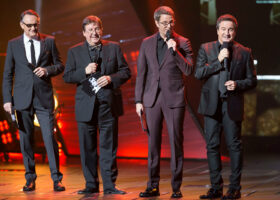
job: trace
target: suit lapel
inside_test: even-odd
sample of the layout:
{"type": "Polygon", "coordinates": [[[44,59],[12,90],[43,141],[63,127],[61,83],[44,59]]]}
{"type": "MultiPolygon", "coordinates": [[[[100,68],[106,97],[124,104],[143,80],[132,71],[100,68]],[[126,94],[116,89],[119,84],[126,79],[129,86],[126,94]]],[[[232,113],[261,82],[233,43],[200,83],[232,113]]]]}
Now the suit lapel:
{"type": "Polygon", "coordinates": [[[239,46],[235,43],[237,42],[234,42],[232,48],[232,55],[230,65],[230,79],[232,76],[232,72],[233,74],[234,68],[235,67],[237,60],[238,62],[238,48],[239,46]]]}
{"type": "Polygon", "coordinates": [[[102,49],[100,55],[101,59],[102,57],[101,68],[101,73],[103,76],[106,72],[106,64],[108,61],[108,56],[110,52],[109,49],[108,43],[106,41],[102,41],[102,49]]]}
{"type": "Polygon", "coordinates": [[[41,58],[45,51],[46,46],[45,41],[45,37],[41,34],[39,34],[40,44],[40,53],[37,63],[36,61],[36,65],[37,67],[40,62],[41,58]]]}
{"type": "Polygon", "coordinates": [[[28,61],[27,57],[26,56],[26,52],[24,44],[23,35],[22,35],[19,40],[18,43],[19,43],[19,47],[18,52],[19,50],[19,55],[20,55],[24,57],[25,65],[27,66],[32,70],[33,70],[32,66],[28,61]]]}
{"type": "MultiPolygon", "coordinates": [[[[168,49],[168,46],[162,61],[160,65],[160,69],[159,67],[160,70],[168,58],[169,55],[170,57],[170,53],[167,52],[171,50],[168,49]]],[[[174,39],[176,42],[176,48],[178,48],[178,43],[179,45],[178,40],[178,38],[176,33],[175,32],[173,33],[174,39]]]]}
{"type": "Polygon", "coordinates": [[[150,46],[149,52],[151,59],[152,63],[153,62],[152,66],[155,66],[157,70],[158,69],[159,71],[160,67],[160,66],[158,62],[157,55],[157,34],[160,34],[158,33],[157,33],[153,35],[152,38],[152,42],[150,46]]]}
{"type": "Polygon", "coordinates": [[[82,59],[83,60],[87,62],[85,63],[89,63],[88,64],[92,62],[90,58],[88,47],[86,41],[85,41],[81,47],[81,50],[80,55],[82,59]]]}

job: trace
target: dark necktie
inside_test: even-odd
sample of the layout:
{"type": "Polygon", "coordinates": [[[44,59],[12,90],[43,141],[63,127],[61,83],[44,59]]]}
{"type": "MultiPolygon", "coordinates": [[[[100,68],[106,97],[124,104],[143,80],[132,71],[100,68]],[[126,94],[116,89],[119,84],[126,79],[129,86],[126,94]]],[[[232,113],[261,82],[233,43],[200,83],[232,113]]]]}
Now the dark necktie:
{"type": "Polygon", "coordinates": [[[29,40],[29,41],[31,44],[30,48],[31,52],[31,62],[34,67],[36,66],[36,65],[35,50],[33,40],[29,40]]]}

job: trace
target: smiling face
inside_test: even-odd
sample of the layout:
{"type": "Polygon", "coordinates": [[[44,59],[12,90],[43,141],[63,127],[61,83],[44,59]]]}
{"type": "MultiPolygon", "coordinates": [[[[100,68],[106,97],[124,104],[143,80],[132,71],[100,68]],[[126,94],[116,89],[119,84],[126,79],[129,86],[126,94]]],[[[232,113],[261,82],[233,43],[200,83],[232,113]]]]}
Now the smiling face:
{"type": "Polygon", "coordinates": [[[221,44],[223,44],[223,42],[229,42],[233,41],[236,35],[236,32],[234,24],[232,21],[221,21],[219,25],[219,28],[217,30],[218,39],[221,44]]]}
{"type": "Polygon", "coordinates": [[[85,25],[84,29],[83,34],[89,44],[92,46],[99,44],[101,40],[102,33],[102,29],[99,25],[98,23],[92,23],[85,25]]]}
{"type": "Polygon", "coordinates": [[[21,20],[20,25],[24,32],[26,36],[30,38],[34,38],[37,37],[38,34],[39,20],[35,15],[31,15],[27,14],[22,18],[22,22],[21,20]]]}
{"type": "Polygon", "coordinates": [[[173,16],[171,15],[166,14],[162,14],[161,16],[160,14],[160,17],[158,21],[156,20],[155,19],[155,23],[158,28],[160,34],[162,38],[165,38],[166,37],[166,33],[168,30],[172,31],[174,27],[175,22],[173,16]]]}

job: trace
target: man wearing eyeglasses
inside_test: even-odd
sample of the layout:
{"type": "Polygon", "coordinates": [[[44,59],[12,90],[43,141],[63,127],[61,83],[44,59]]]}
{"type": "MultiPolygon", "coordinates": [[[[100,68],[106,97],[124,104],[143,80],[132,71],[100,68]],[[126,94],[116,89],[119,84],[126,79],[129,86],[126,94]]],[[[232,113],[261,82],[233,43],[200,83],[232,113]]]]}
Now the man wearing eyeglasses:
{"type": "Polygon", "coordinates": [[[32,10],[26,10],[21,14],[20,21],[20,25],[24,33],[20,36],[9,41],[8,44],[3,77],[2,92],[3,94],[4,110],[11,115],[15,108],[20,135],[20,145],[26,172],[25,173],[26,183],[23,187],[23,191],[31,191],[35,190],[35,181],[37,177],[35,169],[35,164],[34,153],[32,148],[34,141],[34,126],[33,122],[35,113],[39,121],[48,158],[53,184],[54,191],[64,191],[65,189],[61,182],[63,176],[59,169],[59,160],[58,145],[54,137],[54,117],[53,113],[54,109],[53,89],[52,87],[51,78],[63,72],[64,66],[61,59],[53,37],[48,35],[42,34],[38,32],[40,19],[38,14],[32,10]]]}
{"type": "Polygon", "coordinates": [[[182,194],[180,190],[182,179],[183,162],[184,158],[183,151],[183,125],[185,108],[184,87],[184,83],[183,76],[190,75],[193,69],[192,48],[189,40],[175,33],[173,29],[175,22],[174,13],[172,9],[165,6],[161,6],[155,10],[154,15],[155,23],[158,29],[157,33],[143,40],[140,50],[137,65],[137,74],[135,91],[136,113],[140,116],[144,113],[146,116],[147,125],[149,133],[148,144],[149,151],[148,154],[148,169],[149,179],[146,190],[138,195],[141,197],[146,197],[159,196],[160,162],[161,139],[163,118],[165,119],[168,131],[171,149],[171,164],[172,178],[171,183],[173,192],[171,198],[181,198],[182,194]]]}
{"type": "Polygon", "coordinates": [[[83,172],[86,183],[85,188],[78,191],[78,194],[84,194],[99,193],[98,163],[100,163],[100,170],[103,182],[103,188],[104,194],[125,194],[126,192],[117,188],[115,183],[117,178],[118,172],[116,159],[118,139],[118,117],[123,114],[122,96],[120,86],[126,82],[131,77],[130,70],[124,57],[119,44],[110,41],[102,40],[103,29],[101,20],[96,16],[91,15],[86,17],[82,22],[83,34],[85,41],[76,45],[69,49],[67,59],[65,72],[63,77],[66,83],[76,84],[75,110],[75,114],[78,125],[80,148],[80,153],[83,172]],[[99,160],[98,162],[97,141],[97,135],[99,132],[99,160]]]}

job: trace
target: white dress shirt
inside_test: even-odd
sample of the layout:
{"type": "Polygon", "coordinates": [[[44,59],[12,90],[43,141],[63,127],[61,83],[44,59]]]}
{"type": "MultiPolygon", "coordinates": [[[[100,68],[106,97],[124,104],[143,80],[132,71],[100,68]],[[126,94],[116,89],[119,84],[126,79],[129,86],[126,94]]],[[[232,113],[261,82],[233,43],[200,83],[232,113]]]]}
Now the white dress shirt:
{"type": "MultiPolygon", "coordinates": [[[[32,63],[31,58],[31,48],[30,50],[31,45],[30,41],[28,40],[30,40],[25,34],[24,32],[23,37],[23,39],[25,48],[26,56],[29,63],[32,63]]],[[[41,45],[39,40],[33,39],[32,39],[34,44],[35,54],[36,64],[38,61],[38,60],[40,53],[40,45],[41,45]]]]}

